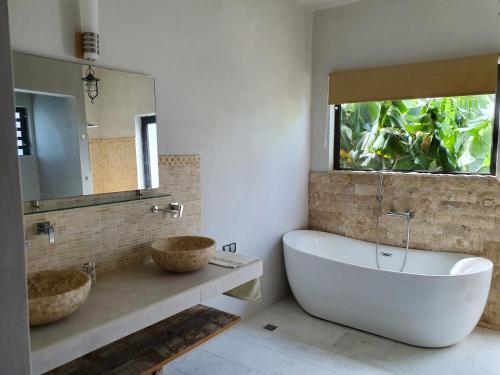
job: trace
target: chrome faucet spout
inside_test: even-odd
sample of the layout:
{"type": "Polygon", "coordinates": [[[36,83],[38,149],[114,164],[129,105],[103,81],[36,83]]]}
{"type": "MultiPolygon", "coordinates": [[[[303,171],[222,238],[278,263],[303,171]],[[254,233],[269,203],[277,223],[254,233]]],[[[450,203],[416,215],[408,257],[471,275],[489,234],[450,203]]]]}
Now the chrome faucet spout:
{"type": "Polygon", "coordinates": [[[156,214],[161,212],[163,213],[167,213],[171,214],[173,218],[183,218],[184,206],[178,203],[171,203],[169,207],[169,209],[163,209],[158,206],[153,206],[151,209],[152,212],[156,214]]]}
{"type": "Polygon", "coordinates": [[[386,216],[393,217],[397,217],[404,218],[407,220],[409,220],[414,219],[415,215],[414,211],[410,211],[412,210],[402,213],[397,212],[394,210],[392,210],[388,212],[387,211],[386,216]]]}
{"type": "Polygon", "coordinates": [[[54,226],[49,223],[51,222],[40,222],[42,223],[37,223],[37,235],[44,234],[48,236],[49,244],[54,244],[55,242],[55,231],[54,226]]]}

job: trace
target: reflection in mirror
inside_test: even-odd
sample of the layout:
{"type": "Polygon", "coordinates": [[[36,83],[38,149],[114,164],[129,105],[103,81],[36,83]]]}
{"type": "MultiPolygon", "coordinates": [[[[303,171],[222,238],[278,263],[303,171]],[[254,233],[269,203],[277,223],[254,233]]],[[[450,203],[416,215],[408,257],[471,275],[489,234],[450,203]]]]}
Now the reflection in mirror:
{"type": "Polygon", "coordinates": [[[153,78],[141,75],[71,63],[19,53],[14,53],[14,73],[16,108],[16,122],[23,194],[24,200],[29,201],[157,188],[159,184],[156,116],[153,78]]]}

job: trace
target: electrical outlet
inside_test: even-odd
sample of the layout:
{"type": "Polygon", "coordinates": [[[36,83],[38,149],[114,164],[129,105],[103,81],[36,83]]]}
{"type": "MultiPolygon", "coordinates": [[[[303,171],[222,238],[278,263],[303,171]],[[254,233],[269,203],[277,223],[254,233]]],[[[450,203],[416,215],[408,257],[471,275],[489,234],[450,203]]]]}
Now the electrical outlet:
{"type": "Polygon", "coordinates": [[[237,251],[237,244],[235,243],[230,243],[232,244],[223,245],[222,247],[222,251],[232,253],[236,253],[237,251]]]}

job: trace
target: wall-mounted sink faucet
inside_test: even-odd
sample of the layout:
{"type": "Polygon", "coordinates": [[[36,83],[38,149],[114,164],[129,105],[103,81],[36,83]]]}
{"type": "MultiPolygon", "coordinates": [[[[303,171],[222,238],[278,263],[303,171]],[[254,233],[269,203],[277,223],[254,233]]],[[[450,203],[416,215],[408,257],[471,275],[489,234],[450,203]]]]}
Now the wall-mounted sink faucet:
{"type": "Polygon", "coordinates": [[[161,213],[159,212],[167,213],[171,214],[173,218],[180,218],[183,216],[184,206],[178,203],[171,203],[168,209],[163,209],[158,206],[153,206],[151,209],[153,213],[161,213]]]}
{"type": "Polygon", "coordinates": [[[402,213],[397,212],[394,210],[392,210],[388,212],[387,211],[386,216],[395,217],[399,217],[407,219],[405,220],[410,220],[415,218],[415,214],[414,211],[410,211],[412,210],[402,213]]]}
{"type": "Polygon", "coordinates": [[[37,235],[43,234],[47,235],[49,240],[49,244],[51,244],[55,243],[55,231],[54,226],[49,223],[51,222],[39,222],[41,223],[37,223],[37,235]]]}

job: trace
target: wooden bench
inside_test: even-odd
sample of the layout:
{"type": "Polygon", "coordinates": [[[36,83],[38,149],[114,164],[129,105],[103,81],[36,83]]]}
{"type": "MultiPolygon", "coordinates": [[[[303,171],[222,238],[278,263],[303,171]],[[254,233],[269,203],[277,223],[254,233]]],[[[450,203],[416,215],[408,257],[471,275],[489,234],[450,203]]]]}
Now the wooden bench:
{"type": "Polygon", "coordinates": [[[53,370],[45,374],[52,375],[143,375],[161,374],[164,366],[170,362],[230,328],[240,321],[240,317],[202,305],[198,305],[142,330],[121,339],[53,370]]]}

